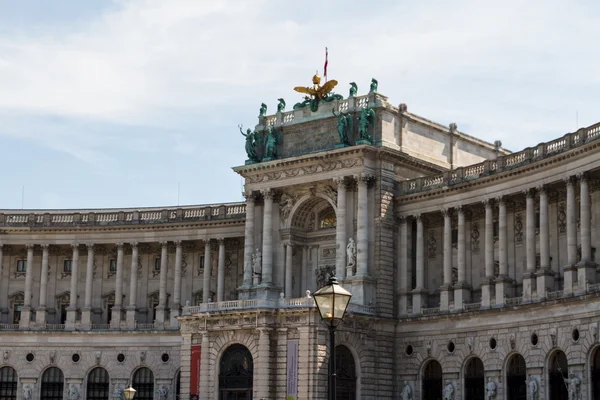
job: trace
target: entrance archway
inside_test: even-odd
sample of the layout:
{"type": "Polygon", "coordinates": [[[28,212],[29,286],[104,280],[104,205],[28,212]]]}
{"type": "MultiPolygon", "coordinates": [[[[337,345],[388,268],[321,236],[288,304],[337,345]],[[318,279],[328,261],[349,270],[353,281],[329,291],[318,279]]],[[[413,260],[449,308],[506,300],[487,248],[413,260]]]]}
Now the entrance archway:
{"type": "Polygon", "coordinates": [[[568,398],[568,393],[564,379],[568,377],[568,364],[566,356],[563,351],[557,350],[550,356],[548,372],[549,376],[549,400],[560,400],[568,398]]]}
{"type": "Polygon", "coordinates": [[[592,397],[593,399],[600,398],[600,347],[595,349],[591,363],[591,365],[592,397]]]}
{"type": "Polygon", "coordinates": [[[507,368],[507,400],[526,400],[527,396],[526,377],[526,364],[524,358],[519,354],[515,354],[509,360],[507,368]]]}
{"type": "Polygon", "coordinates": [[[340,345],[336,347],[336,400],[356,400],[356,367],[354,358],[349,349],[346,346],[340,345]]]}
{"type": "Polygon", "coordinates": [[[251,400],[253,391],[253,360],[250,351],[244,346],[240,344],[233,344],[225,350],[221,358],[220,366],[219,383],[219,400],[251,400]]]}
{"type": "Polygon", "coordinates": [[[437,400],[441,399],[442,393],[442,370],[441,366],[438,361],[434,360],[430,360],[426,365],[423,371],[422,384],[422,400],[437,400]]]}
{"type": "Polygon", "coordinates": [[[7,366],[0,368],[0,399],[12,400],[16,400],[17,396],[17,374],[14,368],[7,366]]]}
{"type": "Polygon", "coordinates": [[[485,400],[484,366],[481,360],[476,357],[472,357],[467,363],[465,367],[464,374],[465,399],[474,400],[485,400]]]}

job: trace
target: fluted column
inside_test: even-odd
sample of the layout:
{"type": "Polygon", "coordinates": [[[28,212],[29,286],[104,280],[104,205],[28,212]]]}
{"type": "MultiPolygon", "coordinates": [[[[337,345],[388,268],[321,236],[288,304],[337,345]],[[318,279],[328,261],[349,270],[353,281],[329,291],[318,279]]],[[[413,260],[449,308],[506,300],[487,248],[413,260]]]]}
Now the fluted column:
{"type": "Polygon", "coordinates": [[[175,260],[174,285],[173,306],[171,311],[172,315],[176,310],[176,314],[179,315],[179,310],[181,306],[181,302],[182,266],[183,251],[182,250],[182,241],[179,240],[175,242],[176,248],[175,260]]]}
{"type": "Polygon", "coordinates": [[[210,293],[211,269],[211,245],[210,243],[211,239],[205,239],[204,262],[203,287],[203,303],[209,303],[210,293]]]}
{"type": "Polygon", "coordinates": [[[285,298],[287,299],[292,298],[292,283],[293,285],[292,276],[292,243],[289,241],[285,243],[286,248],[285,271],[285,298]]]}
{"type": "Polygon", "coordinates": [[[420,213],[414,216],[416,220],[416,286],[413,292],[413,314],[420,314],[422,308],[426,306],[425,302],[426,291],[424,287],[424,280],[425,274],[424,267],[424,236],[423,219],[420,213]]]}
{"type": "Polygon", "coordinates": [[[35,245],[31,244],[26,245],[27,251],[27,256],[26,273],[25,280],[24,301],[19,324],[19,329],[29,329],[31,318],[32,307],[31,306],[32,289],[33,269],[33,249],[35,245]]]}
{"type": "Polygon", "coordinates": [[[252,256],[254,252],[254,230],[255,208],[255,197],[251,192],[246,195],[246,211],[245,228],[244,253],[243,287],[247,288],[252,285],[252,256]]]}
{"type": "Polygon", "coordinates": [[[564,267],[564,291],[568,293],[573,292],[574,286],[577,282],[577,272],[576,268],[577,258],[577,240],[576,236],[577,232],[577,224],[575,211],[576,209],[576,204],[574,182],[573,177],[569,177],[565,179],[566,189],[566,198],[567,202],[566,207],[567,250],[567,266],[564,267]]]}
{"type": "Polygon", "coordinates": [[[136,321],[136,312],[137,290],[138,264],[139,260],[139,256],[138,243],[133,241],[131,244],[132,251],[132,255],[130,273],[129,303],[129,305],[126,310],[126,320],[128,329],[135,329],[136,321]]]}
{"type": "Polygon", "coordinates": [[[346,268],[347,264],[346,257],[346,245],[347,241],[346,228],[346,183],[344,177],[334,179],[337,185],[337,204],[336,227],[336,276],[340,279],[346,279],[346,268]]]}
{"type": "Polygon", "coordinates": [[[368,186],[371,176],[362,173],[360,176],[356,176],[358,191],[357,224],[357,271],[356,276],[362,277],[367,276],[369,272],[368,269],[368,186]]]}
{"type": "Polygon", "coordinates": [[[408,231],[407,218],[403,216],[399,217],[398,260],[399,275],[398,279],[399,291],[399,315],[402,316],[407,314],[412,310],[408,310],[408,297],[412,288],[408,276],[408,231]]]}
{"type": "Polygon", "coordinates": [[[218,259],[217,282],[217,301],[219,302],[224,301],[224,289],[225,267],[225,242],[223,238],[217,239],[219,248],[218,259]]]}
{"type": "Polygon", "coordinates": [[[65,328],[68,330],[72,330],[75,329],[75,326],[77,314],[78,281],[79,248],[79,244],[75,242],[72,246],[71,276],[70,287],[70,299],[69,306],[66,311],[67,311],[67,316],[65,324],[65,328]]]}
{"type": "Polygon", "coordinates": [[[93,278],[94,256],[94,245],[90,243],[86,245],[87,250],[86,271],[85,290],[84,305],[81,311],[81,321],[82,329],[87,330],[91,329],[92,318],[91,317],[92,302],[93,288],[93,278]]]}
{"type": "Polygon", "coordinates": [[[580,181],[580,233],[581,255],[581,259],[578,264],[578,277],[579,291],[587,290],[587,285],[595,283],[596,273],[596,263],[592,262],[591,239],[591,212],[589,186],[588,177],[584,172],[578,175],[580,181]]]}
{"type": "Polygon", "coordinates": [[[537,287],[536,292],[539,299],[544,299],[546,295],[546,291],[554,291],[554,273],[551,269],[550,265],[549,246],[549,225],[548,194],[546,188],[543,186],[538,186],[540,206],[540,226],[539,230],[540,250],[540,269],[536,273],[536,277],[537,287]]]}
{"type": "Polygon", "coordinates": [[[45,328],[47,313],[46,303],[47,301],[47,289],[48,277],[49,255],[49,244],[42,244],[42,260],[40,280],[40,289],[39,306],[36,310],[36,326],[40,329],[45,328]]]}
{"type": "Polygon", "coordinates": [[[119,328],[122,317],[122,308],[123,286],[123,272],[124,252],[123,243],[116,243],[117,251],[116,271],[115,286],[115,303],[112,309],[112,314],[110,324],[112,328],[119,328]]]}
{"type": "Polygon", "coordinates": [[[166,320],[167,298],[168,255],[168,241],[161,241],[161,268],[160,272],[159,293],[159,303],[156,309],[156,315],[155,326],[159,329],[164,329],[164,323],[166,320]]]}
{"type": "Polygon", "coordinates": [[[533,293],[535,292],[533,285],[536,265],[536,247],[535,243],[536,239],[535,228],[535,204],[534,193],[532,189],[528,189],[524,191],[526,198],[526,267],[526,271],[523,275],[523,297],[525,301],[531,301],[533,293]]]}
{"type": "Polygon", "coordinates": [[[455,309],[462,309],[463,303],[470,301],[470,287],[467,281],[466,266],[466,241],[465,218],[465,209],[461,206],[457,208],[458,216],[458,230],[457,253],[458,275],[458,281],[454,287],[454,293],[455,309]]]}
{"type": "Polygon", "coordinates": [[[451,216],[449,208],[443,208],[442,212],[444,220],[443,237],[443,281],[442,286],[440,289],[440,310],[445,311],[449,310],[449,305],[451,301],[452,273],[452,237],[451,216]]]}
{"type": "Polygon", "coordinates": [[[272,224],[273,202],[273,193],[270,189],[262,190],[264,201],[263,230],[263,239],[262,262],[262,284],[267,285],[273,285],[273,275],[272,271],[273,265],[273,251],[272,224]]]}
{"type": "Polygon", "coordinates": [[[485,258],[484,262],[485,268],[485,277],[482,283],[482,308],[488,308],[491,306],[492,294],[492,282],[494,278],[494,247],[493,216],[492,199],[487,199],[483,201],[485,209],[485,258]]]}
{"type": "Polygon", "coordinates": [[[509,297],[510,293],[508,292],[512,281],[508,274],[508,253],[507,218],[507,212],[505,198],[499,197],[497,200],[499,212],[499,244],[498,248],[499,252],[499,275],[496,281],[496,306],[500,306],[504,305],[505,297],[509,297]]]}

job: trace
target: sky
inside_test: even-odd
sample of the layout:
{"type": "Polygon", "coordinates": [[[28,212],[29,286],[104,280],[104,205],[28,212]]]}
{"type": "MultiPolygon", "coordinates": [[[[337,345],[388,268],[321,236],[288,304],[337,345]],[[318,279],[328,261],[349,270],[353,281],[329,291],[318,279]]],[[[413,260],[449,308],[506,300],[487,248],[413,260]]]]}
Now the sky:
{"type": "Polygon", "coordinates": [[[325,46],[329,49],[328,77],[340,81],[338,92],[346,96],[349,82],[357,82],[359,95],[367,92],[371,77],[379,81],[379,90],[393,104],[407,103],[409,111],[445,125],[455,121],[461,131],[488,141],[501,140],[505,148],[517,151],[599,122],[600,54],[598,50],[600,2],[584,1],[380,0],[372,3],[344,0],[299,1],[255,0],[0,0],[0,209],[97,208],[208,204],[241,201],[242,181],[230,168],[243,164],[246,156],[238,125],[255,126],[261,102],[273,113],[279,97],[285,98],[289,107],[303,98],[292,87],[308,85],[316,69],[322,74],[325,46]]]}

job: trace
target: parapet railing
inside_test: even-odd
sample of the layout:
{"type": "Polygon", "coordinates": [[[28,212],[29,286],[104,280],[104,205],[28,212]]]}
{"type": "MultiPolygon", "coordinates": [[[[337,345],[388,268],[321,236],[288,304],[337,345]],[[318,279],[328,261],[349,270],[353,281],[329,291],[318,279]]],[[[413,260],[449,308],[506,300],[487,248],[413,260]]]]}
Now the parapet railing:
{"type": "Polygon", "coordinates": [[[245,219],[246,207],[245,203],[227,203],[229,204],[195,206],[168,208],[130,209],[116,210],[62,210],[58,211],[32,210],[0,210],[0,227],[12,227],[27,226],[34,227],[57,226],[96,226],[156,224],[201,221],[231,219],[245,219]]]}
{"type": "Polygon", "coordinates": [[[402,194],[408,194],[460,184],[478,178],[505,171],[558,154],[600,138],[600,122],[589,127],[580,129],[576,132],[567,134],[558,139],[525,149],[520,152],[507,155],[499,155],[496,160],[489,160],[473,165],[457,168],[437,175],[422,177],[402,182],[402,194]]]}
{"type": "MultiPolygon", "coordinates": [[[[195,306],[184,306],[182,315],[189,315],[208,312],[240,310],[265,308],[278,309],[303,308],[311,308],[316,307],[313,297],[304,297],[303,298],[285,299],[262,299],[234,300],[218,302],[211,302],[202,304],[195,306]]],[[[360,314],[376,315],[376,308],[371,306],[366,306],[353,303],[350,303],[347,311],[360,314]]]]}

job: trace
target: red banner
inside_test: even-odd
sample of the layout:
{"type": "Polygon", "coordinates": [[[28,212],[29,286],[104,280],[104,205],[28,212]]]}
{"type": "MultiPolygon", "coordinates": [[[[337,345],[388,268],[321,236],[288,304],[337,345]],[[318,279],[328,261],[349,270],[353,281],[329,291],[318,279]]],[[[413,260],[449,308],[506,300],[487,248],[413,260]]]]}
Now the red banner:
{"type": "Polygon", "coordinates": [[[191,365],[190,388],[190,393],[193,397],[193,395],[199,395],[200,373],[200,369],[201,345],[193,345],[191,353],[191,365]]]}

